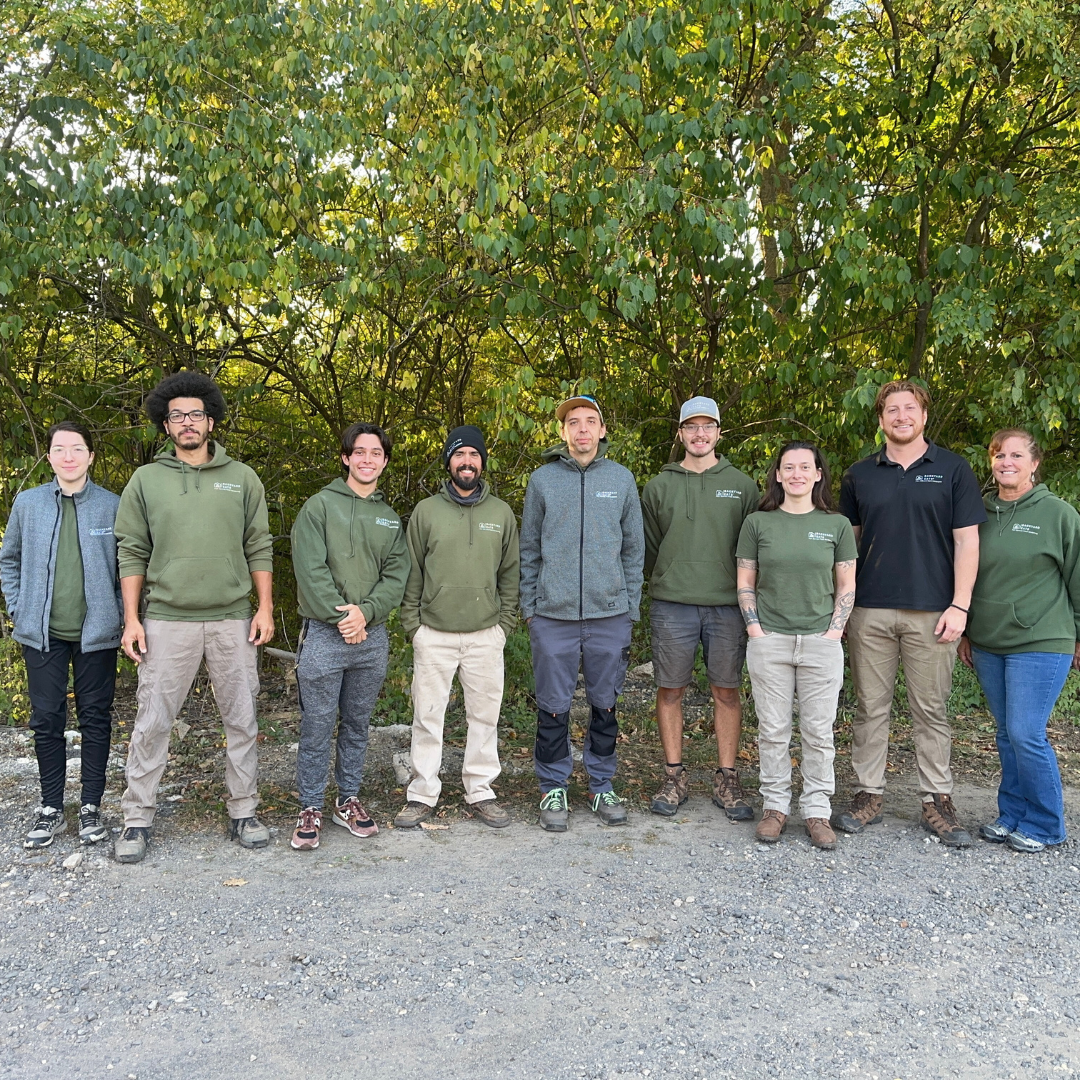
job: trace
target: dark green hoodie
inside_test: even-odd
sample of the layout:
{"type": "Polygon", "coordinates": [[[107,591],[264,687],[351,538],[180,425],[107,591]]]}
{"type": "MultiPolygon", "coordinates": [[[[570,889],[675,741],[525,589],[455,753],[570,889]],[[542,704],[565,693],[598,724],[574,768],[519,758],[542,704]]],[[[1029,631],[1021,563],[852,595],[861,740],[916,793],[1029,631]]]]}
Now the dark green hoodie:
{"type": "Polygon", "coordinates": [[[407,538],[412,565],[401,609],[401,624],[410,640],[421,624],[448,633],[470,633],[500,624],[508,636],[515,624],[519,593],[519,541],[516,521],[509,505],[492,495],[484,482],[478,502],[465,507],[448,495],[446,480],[441,491],[417,504],[408,523],[407,538]]]}
{"type": "Polygon", "coordinates": [[[980,526],[980,567],[972,598],[967,634],[972,643],[983,650],[999,654],[1030,652],[1072,653],[1075,648],[1080,618],[1080,515],[1070,504],[1052,495],[1044,484],[1039,484],[1015,502],[1002,501],[994,494],[983,499],[990,519],[980,526]]]}
{"type": "Polygon", "coordinates": [[[754,481],[720,455],[717,464],[699,475],[671,462],[643,488],[642,505],[646,547],[645,572],[650,575],[650,598],[671,602],[707,606],[736,605],[735,552],[743,520],[757,510],[761,495],[754,481]]]}
{"type": "Polygon", "coordinates": [[[306,501],[298,514],[292,530],[292,559],[298,590],[299,609],[301,616],[336,626],[345,613],[335,609],[346,604],[358,605],[370,626],[381,624],[400,603],[411,566],[401,521],[378,490],[366,499],[358,495],[339,477],[306,501]]]}
{"type": "Polygon", "coordinates": [[[146,618],[170,621],[215,621],[250,617],[251,571],[272,571],[272,545],[263,485],[251,467],[230,459],[221,444],[212,442],[212,460],[201,466],[191,466],[179,460],[171,447],[159,453],[153,462],[137,469],[121,496],[114,529],[117,540],[120,577],[145,576],[148,593],[146,618]]]}

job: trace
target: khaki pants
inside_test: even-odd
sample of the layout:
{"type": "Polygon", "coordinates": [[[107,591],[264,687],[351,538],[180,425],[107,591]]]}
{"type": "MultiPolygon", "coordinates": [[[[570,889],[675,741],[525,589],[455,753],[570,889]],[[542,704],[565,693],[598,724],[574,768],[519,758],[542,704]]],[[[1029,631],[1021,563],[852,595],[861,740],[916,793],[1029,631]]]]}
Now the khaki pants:
{"type": "Polygon", "coordinates": [[[139,666],[138,709],[130,742],[126,771],[127,787],[122,798],[125,827],[150,827],[155,817],[157,789],[167,763],[171,727],[187,696],[201,662],[205,658],[225,731],[227,744],[226,775],[228,816],[236,820],[254,815],[257,804],[257,745],[256,698],[259,691],[256,647],[248,641],[250,619],[201,622],[146,620],[144,624],[147,647],[146,657],[139,666]]]}
{"type": "Polygon", "coordinates": [[[463,691],[467,723],[467,736],[462,775],[468,805],[495,798],[491,785],[501,772],[498,754],[497,730],[504,685],[503,651],[507,637],[499,625],[471,633],[448,633],[421,624],[413,639],[414,663],[412,694],[414,709],[411,749],[412,780],[408,788],[408,800],[436,806],[442,787],[439,775],[442,759],[444,719],[453,677],[457,674],[463,691]]]}
{"type": "Polygon", "coordinates": [[[890,717],[898,664],[903,663],[912,722],[919,783],[924,799],[933,794],[952,794],[953,780],[950,766],[952,736],[946,713],[958,643],[942,644],[933,634],[941,612],[855,607],[848,624],[849,657],[857,695],[857,710],[853,728],[852,764],[856,777],[856,790],[879,794],[884,793],[890,717]]]}
{"type": "Polygon", "coordinates": [[[760,790],[764,808],[790,814],[792,765],[790,752],[794,700],[798,696],[802,784],[800,811],[803,818],[831,818],[830,796],[835,792],[833,731],[839,694],[843,684],[844,659],[842,642],[819,635],[788,635],[774,633],[747,639],[747,661],[758,724],[760,790]]]}

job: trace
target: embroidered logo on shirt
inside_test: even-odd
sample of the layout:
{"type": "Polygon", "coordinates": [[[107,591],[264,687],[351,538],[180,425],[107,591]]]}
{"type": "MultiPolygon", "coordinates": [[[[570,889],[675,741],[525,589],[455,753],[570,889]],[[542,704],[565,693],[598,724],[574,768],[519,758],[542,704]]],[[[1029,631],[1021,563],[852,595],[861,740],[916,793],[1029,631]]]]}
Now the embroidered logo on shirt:
{"type": "Polygon", "coordinates": [[[810,531],[808,534],[808,539],[813,540],[829,542],[834,542],[834,538],[832,534],[821,532],[810,531]]]}
{"type": "Polygon", "coordinates": [[[740,499],[742,494],[738,490],[722,489],[716,491],[715,497],[720,498],[740,499]]]}
{"type": "Polygon", "coordinates": [[[944,476],[941,474],[920,474],[915,476],[914,481],[917,483],[935,483],[940,484],[944,482],[944,476]]]}
{"type": "Polygon", "coordinates": [[[113,530],[112,527],[104,527],[100,528],[92,528],[88,531],[90,536],[108,536],[113,534],[113,530]]]}
{"type": "Polygon", "coordinates": [[[478,525],[478,529],[482,531],[501,532],[501,523],[481,522],[478,525]]]}
{"type": "Polygon", "coordinates": [[[240,484],[225,482],[215,482],[213,486],[215,490],[238,493],[242,491],[242,487],[240,484]]]}
{"type": "Polygon", "coordinates": [[[597,498],[617,498],[619,494],[617,491],[598,491],[595,493],[597,498]]]}
{"type": "Polygon", "coordinates": [[[1025,534],[1038,535],[1042,526],[1024,523],[1016,523],[1012,525],[1011,531],[1025,534]]]}
{"type": "Polygon", "coordinates": [[[375,524],[392,529],[398,529],[400,526],[400,522],[393,520],[379,517],[375,519],[375,524]]]}

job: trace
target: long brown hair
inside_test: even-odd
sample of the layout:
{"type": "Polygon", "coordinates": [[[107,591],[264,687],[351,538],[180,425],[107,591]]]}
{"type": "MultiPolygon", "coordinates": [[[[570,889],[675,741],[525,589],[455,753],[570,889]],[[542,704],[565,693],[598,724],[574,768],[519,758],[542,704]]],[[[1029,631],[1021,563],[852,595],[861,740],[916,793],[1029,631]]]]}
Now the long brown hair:
{"type": "Polygon", "coordinates": [[[830,473],[826,460],[816,445],[803,441],[791,441],[781,447],[770,470],[765,494],[759,506],[760,511],[772,511],[780,508],[784,500],[785,492],[777,477],[783,457],[786,453],[797,450],[808,450],[813,453],[816,467],[821,473],[821,478],[815,484],[812,490],[812,501],[815,508],[825,512],[832,513],[836,511],[836,505],[832,495],[830,473]]]}

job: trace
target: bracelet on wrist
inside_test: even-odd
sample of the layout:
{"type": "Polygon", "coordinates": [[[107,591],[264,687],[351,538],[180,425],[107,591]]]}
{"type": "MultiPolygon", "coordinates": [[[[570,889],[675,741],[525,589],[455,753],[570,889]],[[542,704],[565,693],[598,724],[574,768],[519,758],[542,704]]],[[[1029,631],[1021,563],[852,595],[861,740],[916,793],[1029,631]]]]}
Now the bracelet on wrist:
{"type": "Polygon", "coordinates": [[[950,603],[949,607],[962,611],[965,615],[969,614],[969,609],[960,606],[954,603],[950,603]]]}

